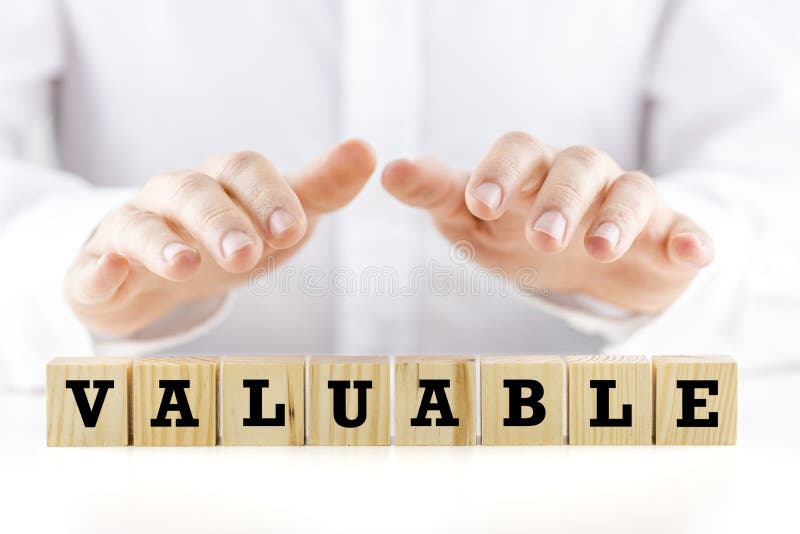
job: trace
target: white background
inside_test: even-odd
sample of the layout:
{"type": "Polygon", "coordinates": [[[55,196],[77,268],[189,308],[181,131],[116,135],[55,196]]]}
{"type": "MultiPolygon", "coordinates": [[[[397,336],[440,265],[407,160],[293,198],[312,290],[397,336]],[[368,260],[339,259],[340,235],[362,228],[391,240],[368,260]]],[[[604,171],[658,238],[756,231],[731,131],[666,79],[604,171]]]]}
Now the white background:
{"type": "Polygon", "coordinates": [[[416,447],[336,448],[330,447],[194,448],[46,448],[45,443],[45,403],[43,395],[0,394],[0,418],[3,430],[0,442],[0,532],[79,532],[83,533],[208,532],[591,532],[671,533],[686,532],[798,532],[800,412],[796,393],[800,388],[800,370],[743,376],[740,383],[740,432],[738,445],[729,447],[416,447]]]}

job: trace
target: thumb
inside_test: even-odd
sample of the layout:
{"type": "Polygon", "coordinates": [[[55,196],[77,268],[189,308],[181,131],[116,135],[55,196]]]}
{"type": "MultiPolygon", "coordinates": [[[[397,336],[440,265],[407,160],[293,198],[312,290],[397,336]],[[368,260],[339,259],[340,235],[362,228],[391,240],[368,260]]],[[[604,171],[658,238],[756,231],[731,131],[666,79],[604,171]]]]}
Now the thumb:
{"type": "Polygon", "coordinates": [[[401,159],[390,162],[385,168],[382,177],[383,187],[403,203],[428,210],[435,220],[447,221],[468,215],[473,218],[466,208],[464,192],[468,177],[468,173],[456,171],[437,161],[426,159],[411,161],[401,159]]]}
{"type": "Polygon", "coordinates": [[[67,298],[74,303],[83,306],[93,306],[106,303],[112,299],[126,280],[130,271],[130,264],[124,256],[116,253],[108,253],[98,258],[84,253],[71,268],[66,278],[65,289],[67,298]]]}
{"type": "Polygon", "coordinates": [[[695,269],[700,269],[709,265],[714,257],[714,243],[709,234],[690,219],[680,214],[670,229],[667,239],[667,253],[673,262],[695,269]]]}
{"type": "Polygon", "coordinates": [[[310,218],[334,211],[346,205],[358,194],[374,171],[376,166],[376,157],[373,148],[367,143],[359,139],[351,139],[336,146],[299,172],[288,178],[306,213],[310,218]]]}

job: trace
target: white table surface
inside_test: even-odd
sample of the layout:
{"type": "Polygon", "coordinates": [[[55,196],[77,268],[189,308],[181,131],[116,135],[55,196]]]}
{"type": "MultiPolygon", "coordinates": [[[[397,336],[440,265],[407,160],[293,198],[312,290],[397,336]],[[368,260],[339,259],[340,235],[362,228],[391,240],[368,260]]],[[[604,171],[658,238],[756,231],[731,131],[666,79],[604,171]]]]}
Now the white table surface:
{"type": "Polygon", "coordinates": [[[118,448],[46,448],[44,395],[0,394],[0,532],[132,532],[420,532],[628,532],[640,534],[659,532],[800,532],[800,371],[742,376],[740,384],[739,445],[728,447],[432,447],[318,448],[314,447],[118,448]]]}

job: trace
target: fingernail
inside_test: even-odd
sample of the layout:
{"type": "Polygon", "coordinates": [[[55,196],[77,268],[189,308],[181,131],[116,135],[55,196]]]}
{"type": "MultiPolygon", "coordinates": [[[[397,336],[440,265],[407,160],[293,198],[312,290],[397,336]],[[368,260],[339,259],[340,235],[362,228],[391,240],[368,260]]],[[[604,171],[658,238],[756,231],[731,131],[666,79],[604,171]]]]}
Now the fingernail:
{"type": "Polygon", "coordinates": [[[196,251],[192,248],[184,244],[178,242],[174,242],[166,245],[163,250],[163,256],[166,262],[170,263],[176,257],[183,252],[188,251],[195,253],[196,251]]]}
{"type": "Polygon", "coordinates": [[[294,216],[284,209],[278,209],[273,212],[269,219],[269,229],[272,236],[278,236],[296,224],[297,222],[294,216]]]}
{"type": "Polygon", "coordinates": [[[559,242],[563,240],[566,228],[566,221],[564,217],[560,212],[554,210],[545,212],[538,218],[532,229],[546,234],[559,242]]]}
{"type": "Polygon", "coordinates": [[[697,254],[705,247],[705,243],[696,233],[686,232],[685,233],[677,234],[672,238],[672,246],[675,251],[678,260],[686,264],[694,266],[702,266],[701,256],[697,254]]]}
{"type": "Polygon", "coordinates": [[[474,197],[492,209],[496,209],[499,205],[502,199],[502,190],[499,185],[493,182],[485,182],[475,187],[472,193],[474,197]]]}
{"type": "Polygon", "coordinates": [[[253,244],[253,240],[246,233],[236,230],[228,232],[223,238],[221,245],[224,256],[228,257],[247,246],[253,244]]]}
{"type": "Polygon", "coordinates": [[[705,244],[703,240],[702,240],[700,236],[692,232],[683,232],[685,233],[676,234],[673,238],[686,238],[694,242],[698,247],[698,248],[702,248],[705,244]]]}
{"type": "Polygon", "coordinates": [[[599,237],[604,239],[609,242],[612,248],[616,248],[619,242],[621,232],[619,227],[617,224],[610,222],[604,222],[598,226],[592,234],[591,237],[599,237]]]}

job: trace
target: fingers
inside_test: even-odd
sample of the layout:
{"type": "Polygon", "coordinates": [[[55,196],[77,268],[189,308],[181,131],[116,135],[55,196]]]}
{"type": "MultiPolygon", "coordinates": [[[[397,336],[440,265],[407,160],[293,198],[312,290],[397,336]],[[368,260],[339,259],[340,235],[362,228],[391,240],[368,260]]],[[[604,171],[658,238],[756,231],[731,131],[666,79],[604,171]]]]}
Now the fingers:
{"type": "Polygon", "coordinates": [[[66,290],[67,298],[78,304],[90,306],[104,303],[112,299],[127,278],[130,270],[130,266],[127,259],[119,254],[113,252],[105,254],[99,258],[84,253],[70,270],[67,276],[66,290]]]}
{"type": "Polygon", "coordinates": [[[302,201],[286,180],[268,160],[257,153],[246,151],[211,160],[198,167],[199,171],[165,174],[152,179],[143,189],[135,204],[119,210],[114,221],[103,225],[93,241],[93,252],[97,255],[110,248],[143,265],[154,274],[173,281],[185,280],[196,270],[201,260],[199,252],[179,235],[184,229],[227,272],[238,273],[250,270],[262,256],[265,241],[274,249],[286,249],[298,243],[305,235],[308,222],[302,202],[308,203],[316,214],[333,210],[347,203],[361,188],[374,169],[375,158],[370,147],[361,141],[354,140],[341,144],[297,177],[298,191],[303,197],[302,201]]]}
{"type": "Polygon", "coordinates": [[[648,222],[654,210],[658,197],[653,181],[641,172],[630,172],[622,175],[611,184],[604,200],[592,224],[586,232],[584,242],[587,251],[596,259],[603,262],[615,261],[627,251],[648,222]]]}
{"type": "Polygon", "coordinates": [[[430,160],[421,160],[414,162],[403,159],[390,162],[384,169],[381,180],[384,188],[402,202],[412,206],[428,210],[435,219],[445,220],[464,215],[469,213],[465,210],[464,189],[464,184],[467,178],[466,173],[456,171],[440,163],[430,160]]]}
{"type": "Polygon", "coordinates": [[[313,218],[336,210],[347,204],[357,195],[374,171],[376,164],[376,159],[373,149],[366,142],[356,139],[351,139],[338,145],[320,158],[292,177],[290,181],[298,198],[308,217],[313,218]]]}
{"type": "Polygon", "coordinates": [[[375,168],[375,156],[371,147],[363,141],[353,139],[338,145],[291,179],[292,183],[281,175],[271,162],[259,154],[251,151],[237,152],[226,157],[210,160],[199,167],[200,171],[216,178],[227,192],[250,216],[268,244],[274,249],[285,249],[296,245],[306,233],[309,219],[337,209],[348,203],[361,189],[375,168]]]}
{"type": "Polygon", "coordinates": [[[196,240],[201,243],[224,270],[235,273],[244,272],[251,269],[261,257],[263,250],[263,241],[248,215],[227,194],[220,183],[205,174],[191,172],[163,175],[153,179],[145,187],[141,194],[143,204],[181,226],[196,240]]]}
{"type": "Polygon", "coordinates": [[[475,216],[484,220],[495,220],[506,212],[520,192],[533,193],[538,189],[550,166],[555,150],[537,140],[528,134],[520,132],[512,132],[504,135],[494,143],[485,157],[477,166],[472,174],[466,187],[465,198],[466,205],[475,216]]]}
{"type": "Polygon", "coordinates": [[[709,265],[713,260],[715,254],[713,240],[706,232],[690,219],[682,215],[679,215],[670,228],[666,242],[666,251],[669,258],[677,263],[693,269],[700,269],[709,265]]]}
{"type": "Polygon", "coordinates": [[[305,235],[307,226],[306,215],[297,196],[288,183],[269,160],[255,152],[246,151],[236,153],[224,159],[222,168],[217,178],[224,188],[245,210],[260,229],[265,239],[270,246],[277,249],[284,249],[295,245],[305,235]]]}
{"type": "Polygon", "coordinates": [[[540,252],[551,253],[560,252],[568,245],[585,214],[612,178],[621,172],[611,158],[594,148],[582,146],[574,146],[559,153],[537,194],[526,229],[526,237],[533,248],[540,252]]]}
{"type": "Polygon", "coordinates": [[[640,235],[644,236],[654,245],[664,251],[664,255],[675,264],[694,269],[704,268],[714,259],[714,248],[712,238],[693,221],[668,209],[666,217],[655,215],[665,211],[652,179],[640,172],[631,172],[623,174],[612,183],[605,198],[585,236],[584,242],[586,250],[596,259],[603,262],[612,262],[624,255],[640,235]],[[649,224],[653,224],[654,232],[645,230],[649,224]]]}
{"type": "Polygon", "coordinates": [[[188,279],[197,269],[201,260],[200,254],[170,227],[161,215],[127,204],[115,212],[108,223],[102,225],[87,247],[88,251],[102,251],[110,248],[123,255],[128,259],[142,264],[151,272],[167,280],[180,281],[188,279]]]}

